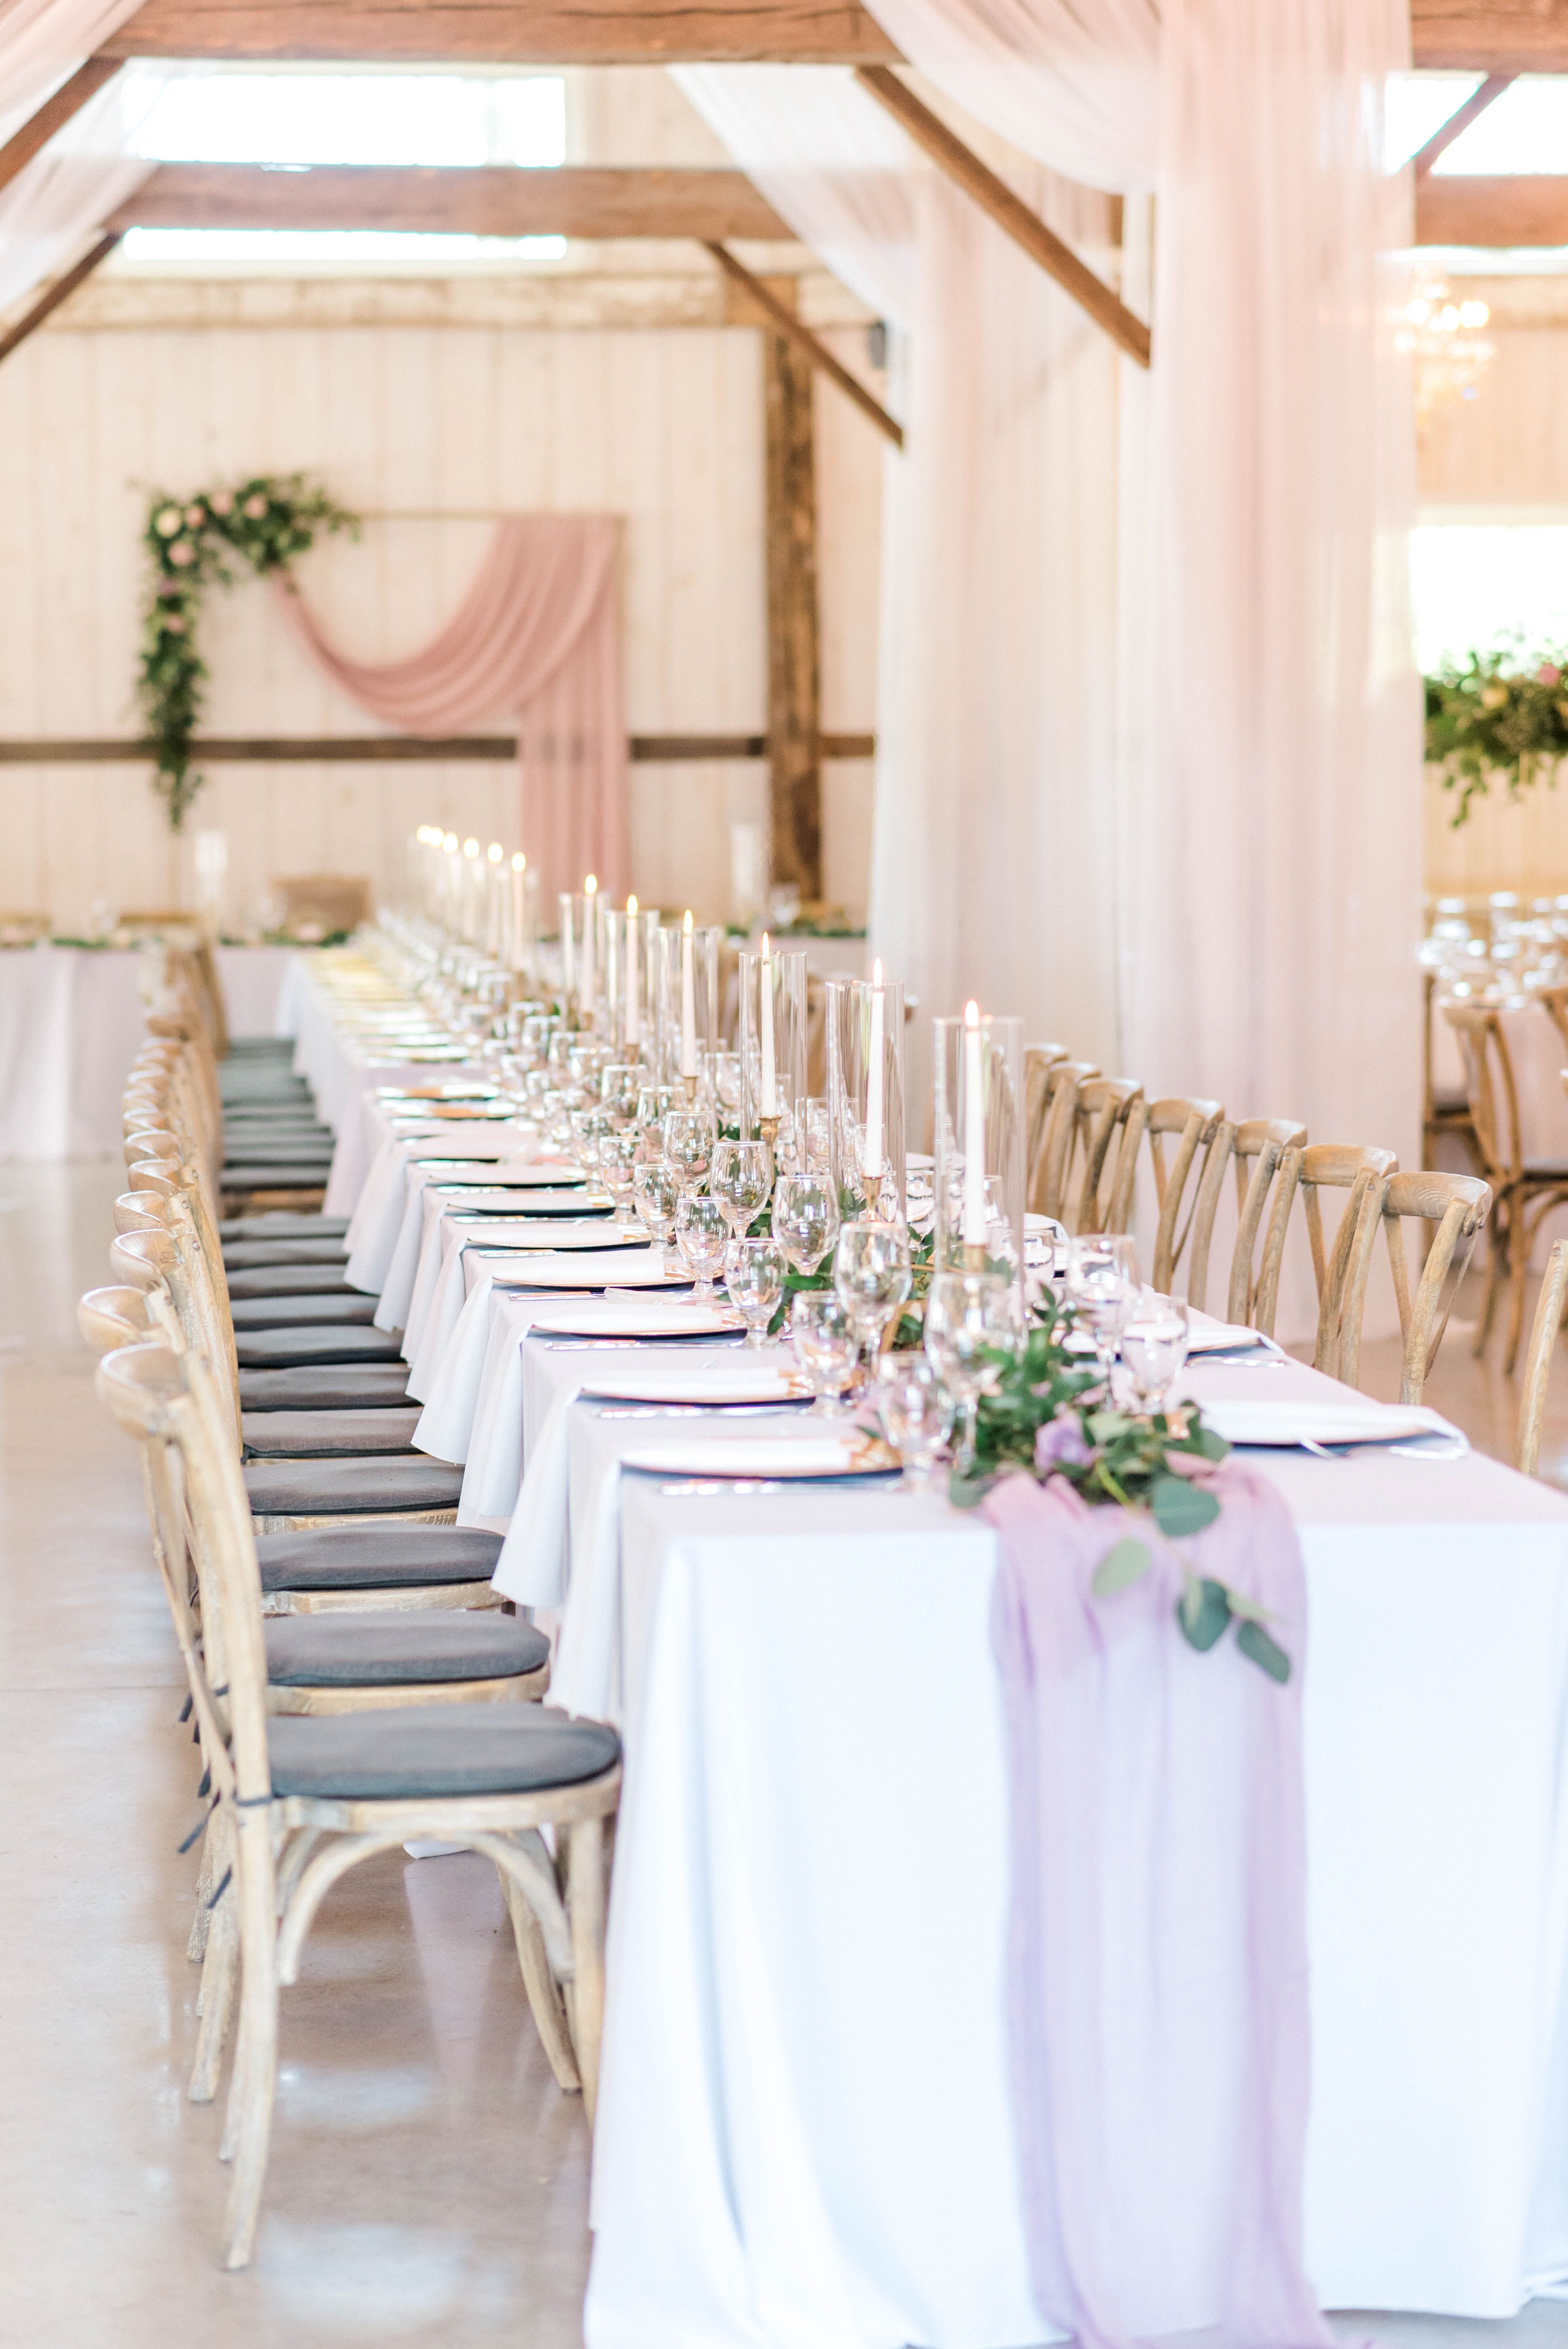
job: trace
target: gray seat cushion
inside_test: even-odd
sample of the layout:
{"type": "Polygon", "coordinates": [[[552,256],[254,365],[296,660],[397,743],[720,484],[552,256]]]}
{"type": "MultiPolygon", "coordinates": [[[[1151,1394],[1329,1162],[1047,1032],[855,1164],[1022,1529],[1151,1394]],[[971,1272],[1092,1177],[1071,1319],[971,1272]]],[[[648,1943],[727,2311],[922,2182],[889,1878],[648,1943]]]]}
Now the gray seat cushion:
{"type": "Polygon", "coordinates": [[[274,1716],[268,1724],[273,1790],[277,1795],[368,1800],[458,1796],[539,1791],[595,1778],[614,1764],[620,1752],[615,1732],[601,1723],[573,1720],[542,1705],[490,1704],[400,1708],[318,1717],[274,1716]]]}
{"type": "Polygon", "coordinates": [[[310,1265],[335,1267],[340,1269],[347,1262],[349,1252],[342,1242],[335,1240],[284,1239],[269,1241],[240,1241],[223,1247],[222,1259],[227,1273],[273,1268],[289,1268],[310,1265]]]}
{"type": "Polygon", "coordinates": [[[341,1289],[336,1295],[316,1296],[290,1294],[237,1299],[232,1305],[232,1319],[237,1332],[299,1327],[303,1328],[370,1325],[373,1320],[378,1299],[341,1289]]]}
{"type": "Polygon", "coordinates": [[[237,1363],[242,1369],[272,1369],[332,1363],[363,1363],[400,1360],[402,1331],[384,1332],[371,1327],[330,1325],[236,1331],[237,1363]]]}
{"type": "Polygon", "coordinates": [[[330,1165],[333,1143],[299,1137],[242,1134],[225,1143],[224,1167],[244,1164],[271,1165],[288,1164],[330,1165]]]}
{"type": "Polygon", "coordinates": [[[294,1410],[242,1412],[242,1433],[246,1459],[391,1454],[411,1452],[414,1430],[421,1415],[421,1406],[415,1404],[397,1409],[294,1410]]]}
{"type": "Polygon", "coordinates": [[[400,1588],[490,1581],[499,1558],[502,1537],[478,1530],[404,1522],[304,1530],[255,1537],[263,1593],[336,1589],[400,1588]]]}
{"type": "Polygon", "coordinates": [[[246,1160],[225,1163],[221,1171],[221,1188],[230,1194],[259,1193],[281,1191],[325,1191],[328,1171],[327,1164],[282,1161],[272,1164],[246,1160]]]}
{"type": "Polygon", "coordinates": [[[400,1407],[410,1402],[407,1392],[407,1365],[401,1362],[240,1371],[241,1413],[264,1414],[302,1412],[377,1411],[400,1407]]]}
{"type": "Polygon", "coordinates": [[[345,1240],[348,1227],[348,1218],[297,1211],[273,1210],[240,1217],[223,1219],[218,1226],[221,1241],[225,1244],[253,1240],[270,1241],[293,1239],[345,1240]]]}
{"type": "Polygon", "coordinates": [[[252,1512],[263,1516],[311,1516],[456,1508],[463,1479],[463,1468],[416,1454],[251,1461],[242,1471],[252,1512]]]}
{"type": "Polygon", "coordinates": [[[495,1610],[428,1609],[410,1612],[368,1612],[269,1618],[264,1625],[269,1680],[284,1686],[332,1687],[410,1684],[509,1677],[538,1671],[549,1661],[549,1640],[530,1624],[495,1610]]]}
{"type": "Polygon", "coordinates": [[[323,1264],[286,1264],[228,1270],[227,1283],[232,1302],[262,1299],[336,1295],[364,1295],[361,1291],[351,1290],[345,1278],[343,1262],[323,1264]]]}

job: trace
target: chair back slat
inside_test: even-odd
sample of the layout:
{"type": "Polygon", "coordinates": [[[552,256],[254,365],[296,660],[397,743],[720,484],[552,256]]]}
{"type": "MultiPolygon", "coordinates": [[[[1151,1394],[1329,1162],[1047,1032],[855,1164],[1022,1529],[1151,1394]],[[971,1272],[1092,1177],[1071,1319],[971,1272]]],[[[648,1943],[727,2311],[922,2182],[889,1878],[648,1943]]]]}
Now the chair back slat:
{"type": "Polygon", "coordinates": [[[1553,1243],[1531,1332],[1519,1416],[1516,1464],[1522,1473],[1532,1475],[1537,1474],[1543,1415],[1551,1369],[1568,1298],[1568,1237],[1553,1243]]]}

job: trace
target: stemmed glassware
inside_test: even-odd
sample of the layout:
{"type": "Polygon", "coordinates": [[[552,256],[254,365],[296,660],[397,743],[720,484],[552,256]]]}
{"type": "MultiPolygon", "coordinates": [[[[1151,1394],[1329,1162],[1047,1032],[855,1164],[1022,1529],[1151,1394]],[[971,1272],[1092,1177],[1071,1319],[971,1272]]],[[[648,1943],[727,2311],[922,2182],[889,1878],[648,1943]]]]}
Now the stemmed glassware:
{"type": "Polygon", "coordinates": [[[1168,1410],[1171,1390],[1184,1367],[1190,1345],[1189,1309],[1185,1302],[1143,1286],[1134,1293],[1120,1328],[1118,1388],[1124,1386],[1136,1408],[1154,1414],[1168,1410]]]}
{"type": "Polygon", "coordinates": [[[762,1208],[768,1204],[773,1175],[771,1153],[766,1141],[719,1141],[715,1144],[708,1177],[708,1186],[725,1216],[733,1240],[739,1243],[762,1208]]]}
{"type": "Polygon", "coordinates": [[[684,1262],[696,1278],[693,1301],[709,1301],[716,1296],[716,1277],[723,1270],[729,1244],[729,1226],[717,1201],[706,1192],[692,1187],[682,1191],[674,1217],[676,1243],[684,1262]]]}
{"type": "Polygon", "coordinates": [[[948,1270],[934,1274],[925,1303],[924,1349],[937,1375],[957,1405],[961,1430],[955,1461],[962,1473],[974,1464],[978,1400],[995,1386],[1006,1359],[1016,1352],[1021,1338],[1017,1287],[1005,1272],[948,1270]]]}
{"type": "Polygon", "coordinates": [[[614,1202],[617,1220],[624,1220],[632,1200],[638,1164],[637,1157],[638,1139],[635,1131],[628,1128],[613,1132],[600,1140],[597,1154],[597,1170],[614,1202]]]}
{"type": "Polygon", "coordinates": [[[835,1257],[835,1287],[868,1356],[874,1355],[913,1288],[913,1270],[908,1234],[902,1226],[874,1218],[860,1218],[841,1226],[835,1257]]]}
{"type": "Polygon", "coordinates": [[[600,1073],[599,1086],[601,1104],[617,1129],[632,1124],[636,1117],[640,1094],[645,1072],[638,1065],[612,1061],[600,1073]]]}
{"type": "Polygon", "coordinates": [[[840,1227],[840,1210],[830,1171],[824,1166],[812,1166],[801,1171],[779,1173],[774,1186],[771,1220],[773,1232],[795,1270],[806,1276],[815,1272],[831,1250],[840,1227]]]}
{"type": "Polygon", "coordinates": [[[655,1245],[666,1246],[673,1237],[676,1213],[682,1195],[676,1173],[664,1159],[644,1161],[635,1165],[632,1181],[635,1209],[655,1245]]]}
{"type": "Polygon", "coordinates": [[[784,1294],[787,1263],[783,1251],[775,1241],[766,1237],[738,1237],[733,1240],[727,1254],[726,1284],[730,1300],[747,1325],[746,1346],[759,1349],[784,1294]]]}
{"type": "Polygon", "coordinates": [[[664,1156],[675,1173],[683,1193],[695,1189],[709,1173],[715,1141],[714,1123],[707,1110],[669,1108],[664,1117],[664,1156]]]}
{"type": "Polygon", "coordinates": [[[938,1454],[952,1431],[955,1401],[925,1352],[907,1351],[883,1355],[877,1364],[876,1398],[884,1435],[903,1464],[903,1485],[916,1492],[930,1485],[938,1454]]]}
{"type": "Polygon", "coordinates": [[[1068,1297],[1093,1339],[1099,1375],[1109,1388],[1118,1341],[1139,1284],[1134,1244],[1129,1237],[1103,1233],[1075,1237],[1069,1250],[1066,1284],[1068,1297]]]}
{"type": "Polygon", "coordinates": [[[788,1331],[797,1360],[813,1387],[813,1414],[821,1417],[841,1417],[847,1409],[840,1398],[853,1372],[859,1350],[859,1335],[843,1302],[834,1288],[799,1290],[792,1302],[788,1331]]]}

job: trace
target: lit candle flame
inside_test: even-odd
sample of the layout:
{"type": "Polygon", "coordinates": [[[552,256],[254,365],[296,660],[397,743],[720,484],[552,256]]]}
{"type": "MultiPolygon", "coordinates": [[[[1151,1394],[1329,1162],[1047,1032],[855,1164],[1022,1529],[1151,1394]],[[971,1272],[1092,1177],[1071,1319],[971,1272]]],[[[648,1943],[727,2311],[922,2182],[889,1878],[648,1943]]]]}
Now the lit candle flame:
{"type": "Polygon", "coordinates": [[[492,864],[498,864],[502,861],[503,851],[500,843],[491,843],[489,847],[487,853],[488,861],[492,864]]]}
{"type": "Polygon", "coordinates": [[[514,873],[522,873],[526,868],[526,855],[521,852],[515,852],[511,859],[511,868],[514,873]]]}
{"type": "Polygon", "coordinates": [[[693,914],[688,908],[684,916],[684,930],[686,935],[690,935],[693,930],[693,914]]]}

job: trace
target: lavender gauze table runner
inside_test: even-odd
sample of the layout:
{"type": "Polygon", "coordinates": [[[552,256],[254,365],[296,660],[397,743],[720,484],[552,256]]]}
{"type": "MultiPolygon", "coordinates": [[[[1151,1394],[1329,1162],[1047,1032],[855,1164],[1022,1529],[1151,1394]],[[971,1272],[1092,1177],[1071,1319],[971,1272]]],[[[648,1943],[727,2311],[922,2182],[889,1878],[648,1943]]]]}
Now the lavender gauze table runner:
{"type": "Polygon", "coordinates": [[[1214,1480],[1221,1517],[1184,1548],[1191,1567],[1264,1605],[1294,1670],[1283,1687],[1239,1652],[1232,1634],[1207,1654],[1192,1650],[1176,1624],[1182,1562],[1143,1516],[1085,1505],[1063,1481],[1007,1476],[984,1504],[1002,1540],[993,1631],[1005,1689],[1012,1804],[1013,1888],[1008,1963],[1009,2032],[1031,2268],[1042,2312],[1090,2349],[1119,2349],[1145,2331],[1175,2243],[1205,2272],[1206,2310],[1246,2349],[1295,2349],[1331,2338],[1301,2267],[1302,2184],[1309,2074],[1301,1687],[1305,1636],[1304,1569],[1295,1527],[1276,1489],[1231,1460],[1214,1480]],[[1109,1599],[1090,1591],[1097,1565],[1130,1532],[1147,1544],[1153,1561],[1140,1581],[1109,1599]]]}

